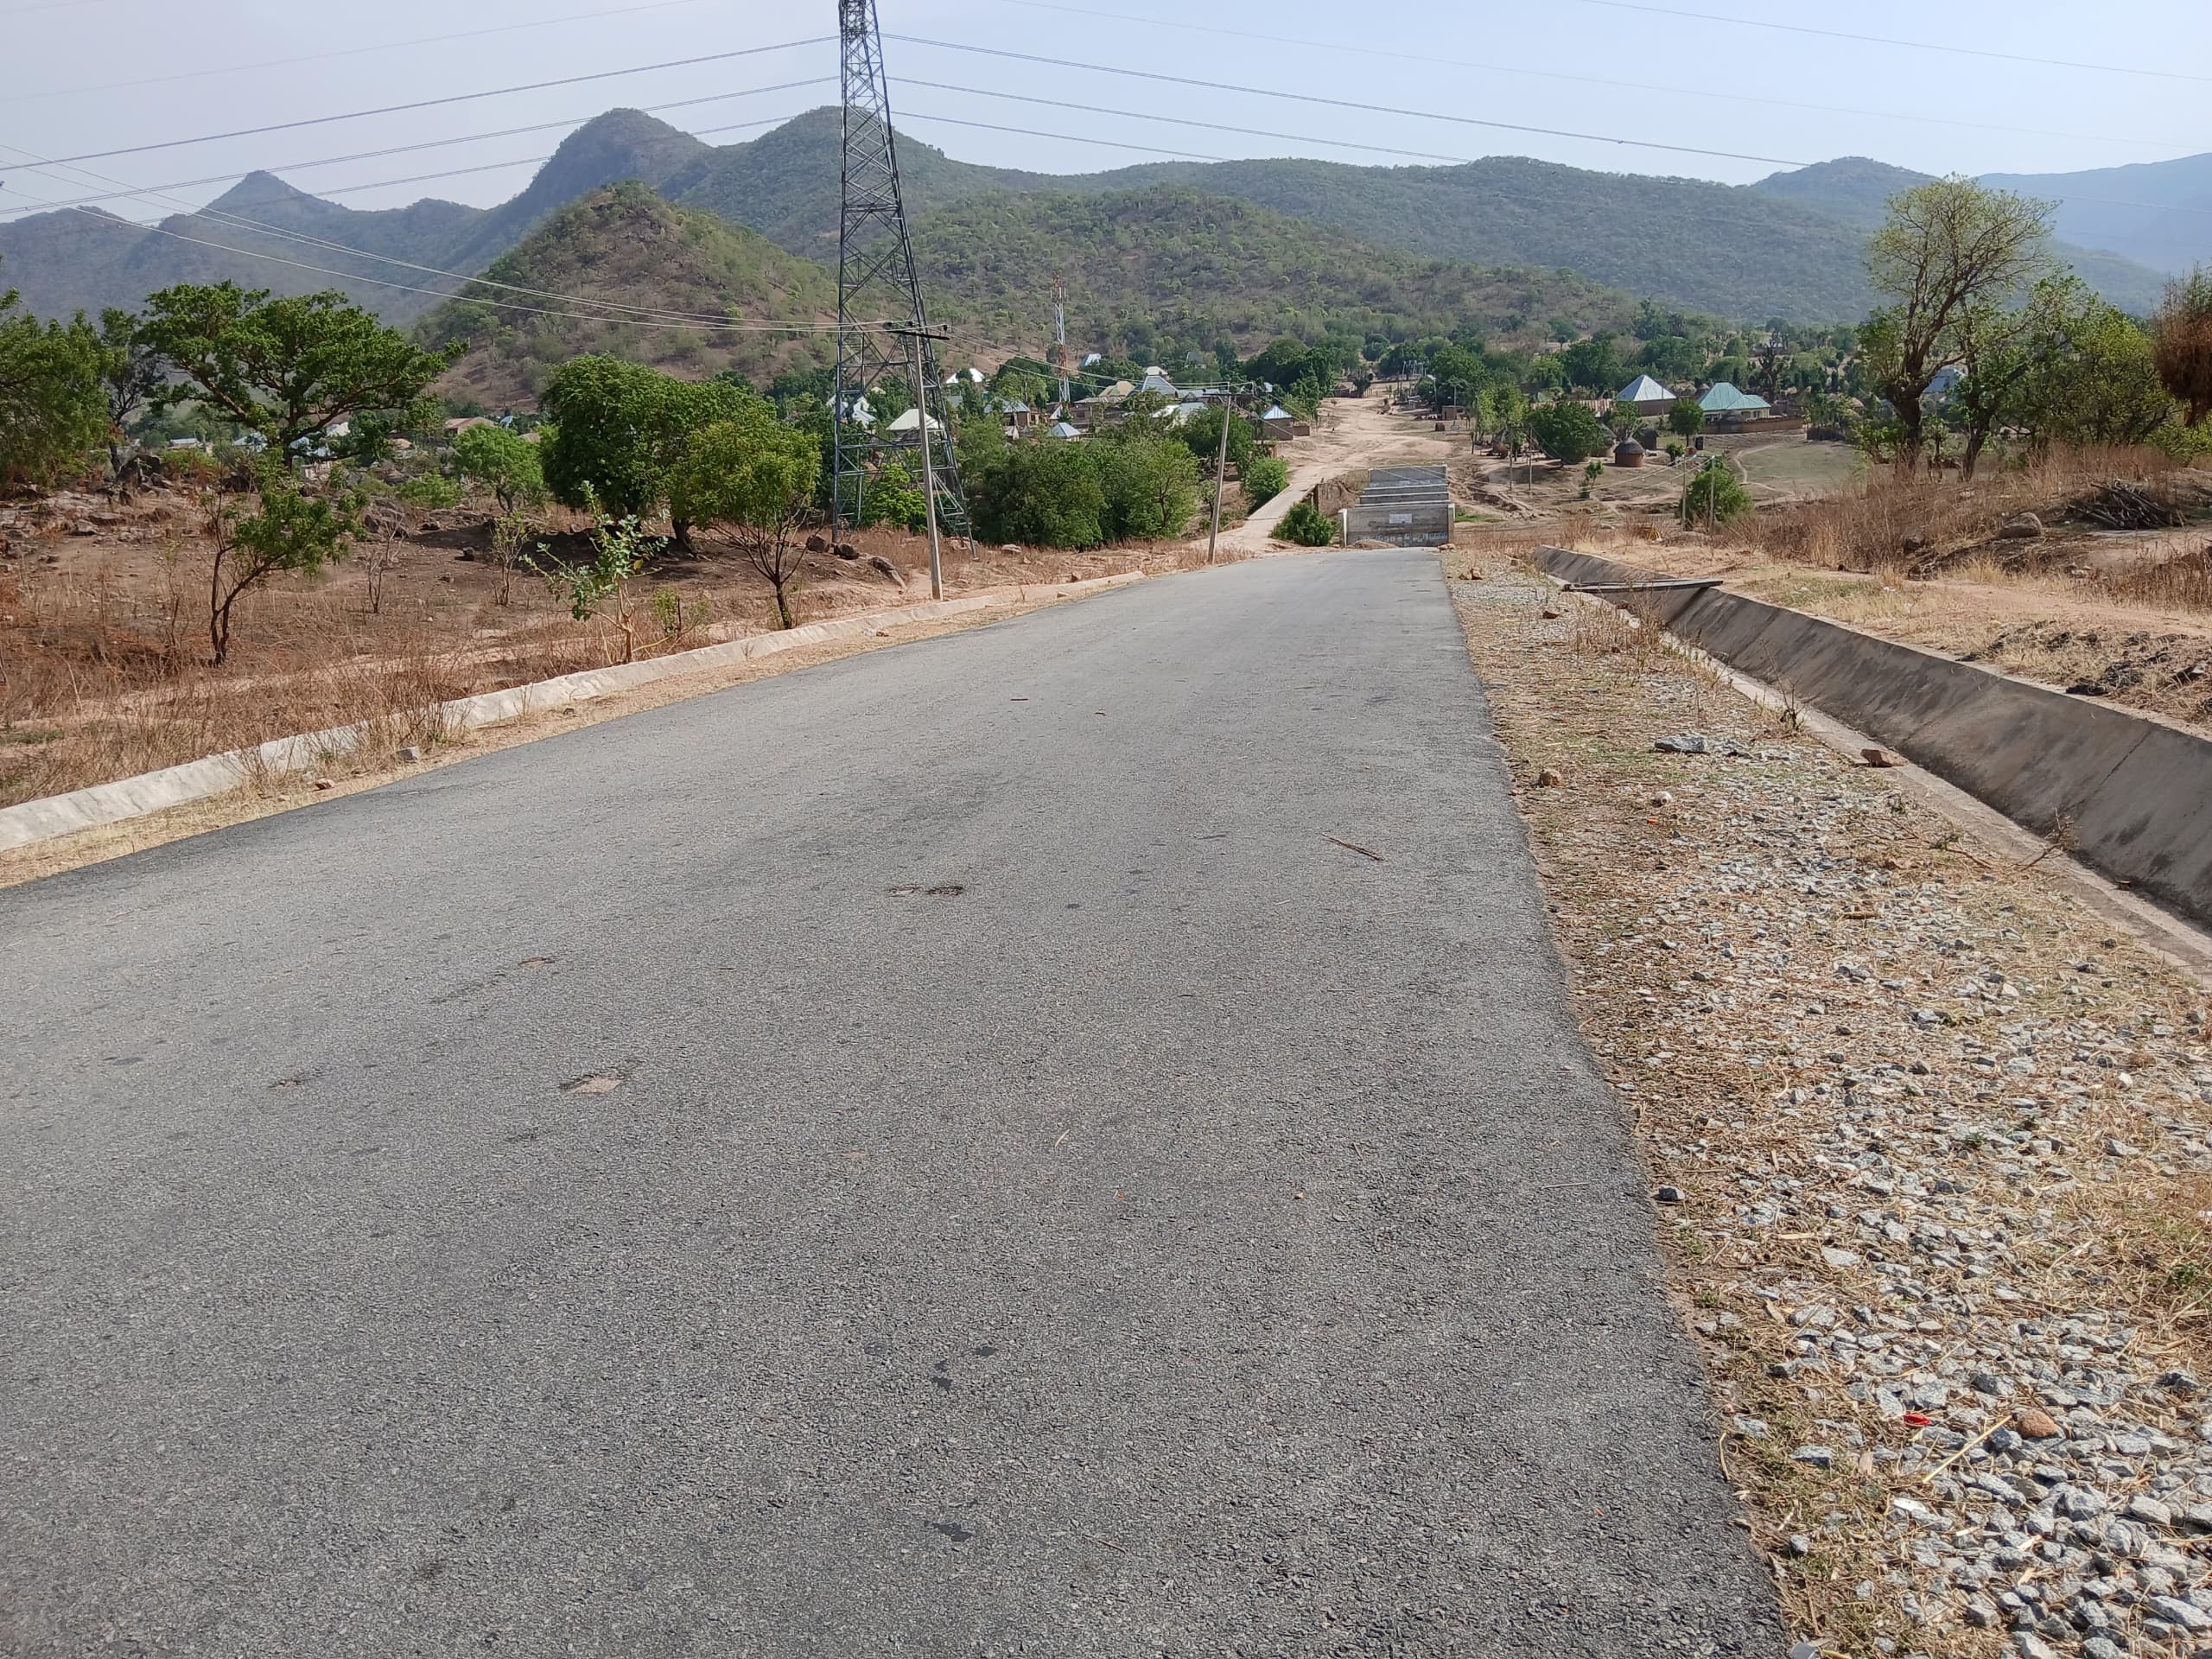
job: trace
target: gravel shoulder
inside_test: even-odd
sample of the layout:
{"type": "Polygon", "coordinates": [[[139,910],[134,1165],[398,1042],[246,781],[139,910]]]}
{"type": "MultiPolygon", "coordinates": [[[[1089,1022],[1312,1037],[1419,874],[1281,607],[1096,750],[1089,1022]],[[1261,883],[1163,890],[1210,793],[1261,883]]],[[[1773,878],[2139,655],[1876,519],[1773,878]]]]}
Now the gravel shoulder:
{"type": "Polygon", "coordinates": [[[1450,555],[1471,653],[1490,690],[1587,1037],[1635,1114],[1651,1185],[1662,1201],[1672,1294],[1700,1346],[1729,1427],[1725,1453],[1804,1653],[1948,1656],[2212,1653],[2212,1418],[2203,1395],[2212,1275],[2212,1072],[2203,986],[2126,941],[2042,871],[1960,833],[1895,780],[1819,745],[1596,607],[1565,601],[1503,552],[1475,548],[1450,555]],[[1702,735],[1707,753],[1657,753],[1656,739],[1702,735]]]}

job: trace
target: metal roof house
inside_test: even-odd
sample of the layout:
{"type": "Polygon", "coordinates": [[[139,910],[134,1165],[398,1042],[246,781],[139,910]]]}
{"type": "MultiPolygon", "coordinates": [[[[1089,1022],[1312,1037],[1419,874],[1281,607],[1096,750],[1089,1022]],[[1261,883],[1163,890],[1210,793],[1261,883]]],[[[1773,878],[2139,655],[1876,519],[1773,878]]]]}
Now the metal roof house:
{"type": "MultiPolygon", "coordinates": [[[[910,432],[918,429],[921,416],[918,409],[910,408],[889,422],[887,430],[893,432],[910,432]]],[[[932,433],[943,430],[942,424],[932,416],[929,420],[929,429],[932,433]]]]}
{"type": "Polygon", "coordinates": [[[1287,441],[1294,435],[1294,418],[1292,413],[1279,404],[1273,404],[1260,416],[1261,435],[1264,441],[1287,441]]]}
{"type": "Polygon", "coordinates": [[[1065,440],[1080,438],[1083,435],[1077,427],[1063,420],[1053,423],[1047,430],[1047,436],[1065,440]]]}
{"type": "Polygon", "coordinates": [[[1722,382],[1715,385],[1699,399],[1699,407],[1707,415],[1742,418],[1757,416],[1770,412],[1771,406],[1764,399],[1742,391],[1731,383],[1722,382]]]}
{"type": "Polygon", "coordinates": [[[1627,404],[1641,414],[1661,414],[1671,409],[1676,396],[1649,375],[1641,375],[1614,397],[1615,404],[1627,404]]]}

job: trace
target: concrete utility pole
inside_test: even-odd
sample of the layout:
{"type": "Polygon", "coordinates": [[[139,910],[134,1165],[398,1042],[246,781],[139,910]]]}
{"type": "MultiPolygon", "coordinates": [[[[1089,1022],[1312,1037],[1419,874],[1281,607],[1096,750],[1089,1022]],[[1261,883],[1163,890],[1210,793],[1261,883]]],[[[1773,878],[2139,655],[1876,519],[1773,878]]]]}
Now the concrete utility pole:
{"type": "Polygon", "coordinates": [[[1065,418],[1065,410],[1070,400],[1071,389],[1067,367],[1068,358],[1065,320],[1065,286],[1063,276],[1056,271],[1054,279],[1055,333],[1056,366],[1058,372],[1058,400],[1063,408],[1062,418],[1065,418]]]}
{"type": "Polygon", "coordinates": [[[1235,416],[1234,390],[1224,393],[1222,406],[1223,418],[1206,563],[1210,564],[1215,561],[1222,507],[1222,500],[1225,489],[1226,456],[1230,423],[1235,416]]]}
{"type": "Polygon", "coordinates": [[[947,332],[914,326],[893,328],[893,332],[906,337],[918,424],[930,557],[931,590],[932,600],[944,599],[941,556],[929,408],[923,365],[922,340],[943,340],[949,337],[947,332]]]}

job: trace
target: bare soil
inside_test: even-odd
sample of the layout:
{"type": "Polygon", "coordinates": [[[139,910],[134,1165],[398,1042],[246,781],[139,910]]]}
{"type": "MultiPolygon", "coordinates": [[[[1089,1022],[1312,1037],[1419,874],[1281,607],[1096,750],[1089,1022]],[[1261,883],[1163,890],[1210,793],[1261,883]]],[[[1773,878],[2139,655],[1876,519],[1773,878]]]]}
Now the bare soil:
{"type": "MultiPolygon", "coordinates": [[[[2212,1183],[2212,1086],[2205,988],[2121,934],[2045,868],[1961,833],[1897,782],[1819,745],[1594,603],[1564,606],[1513,558],[1535,536],[1489,532],[1449,556],[1473,658],[1491,692],[1585,1032],[1618,1088],[1645,1154],[1675,1304],[1706,1358],[1721,1422],[1723,1466],[1740,1490],[1794,1630],[1824,1653],[1980,1658],[2005,1651],[1999,1595],[2030,1583],[2052,1611],[2073,1614],[2089,1573],[2071,1535],[2044,1548],[1999,1491],[2033,1505],[2059,1468],[2114,1515],[2152,1491],[2188,1503],[2212,1484],[2195,1449],[2204,1407],[2192,1380],[2212,1358],[2202,1270],[2212,1183]],[[1702,757],[1656,753],[1656,737],[1694,731],[1720,743],[1702,757]],[[2000,1432],[2040,1411],[2057,1420],[2025,1444],[2000,1432]]],[[[2176,1527],[2145,1529],[2109,1582],[2111,1629],[2141,1639],[2142,1582],[2185,1594],[2209,1577],[2204,1543],[2176,1527]]],[[[2078,1653],[2087,1627],[2044,1621],[2036,1627],[2062,1653],[2078,1653]]]]}

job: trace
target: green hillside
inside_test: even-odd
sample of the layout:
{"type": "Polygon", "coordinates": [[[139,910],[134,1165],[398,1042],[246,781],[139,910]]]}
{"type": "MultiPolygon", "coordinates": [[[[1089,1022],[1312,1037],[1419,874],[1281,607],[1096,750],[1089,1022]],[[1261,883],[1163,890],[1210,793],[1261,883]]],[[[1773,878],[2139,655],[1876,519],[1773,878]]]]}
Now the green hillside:
{"type": "Polygon", "coordinates": [[[1628,296],[1570,273],[1483,267],[1379,248],[1252,204],[1174,186],[1109,193],[981,194],[926,215],[917,234],[917,257],[937,315],[993,344],[1038,352],[1049,338],[1053,273],[1066,273],[1071,335],[1146,356],[1168,342],[1203,349],[1227,339],[1246,352],[1284,334],[1447,333],[1470,322],[1495,335],[1541,334],[1553,317],[1589,327],[1624,327],[1635,303],[1628,296]]]}
{"type": "MultiPolygon", "coordinates": [[[[711,214],[673,207],[643,184],[626,183],[599,190],[561,211],[483,273],[493,282],[652,310],[735,322],[767,320],[835,321],[836,289],[830,273],[711,214]]],[[[574,315],[576,307],[474,283],[423,321],[417,334],[429,345],[466,340],[469,351],[440,383],[440,391],[496,406],[531,403],[555,366],[581,353],[607,353],[697,378],[730,368],[758,380],[787,368],[827,362],[833,353],[829,338],[574,315]]]]}
{"type": "MultiPolygon", "coordinates": [[[[1770,176],[1747,188],[1750,191],[1791,204],[1810,213],[1823,213],[1863,235],[1883,223],[1888,200],[1898,192],[1931,181],[1933,176],[1862,157],[1849,157],[1770,176]]],[[[2025,188],[2038,181],[1993,176],[1984,181],[2053,203],[2055,225],[2063,237],[2053,244],[2053,251],[2115,306],[2141,315],[2157,305],[2165,280],[2159,272],[2102,245],[2086,246],[2062,238],[2074,223],[2050,187],[2060,183],[2058,177],[2042,180],[2042,188],[2025,188]]]]}

